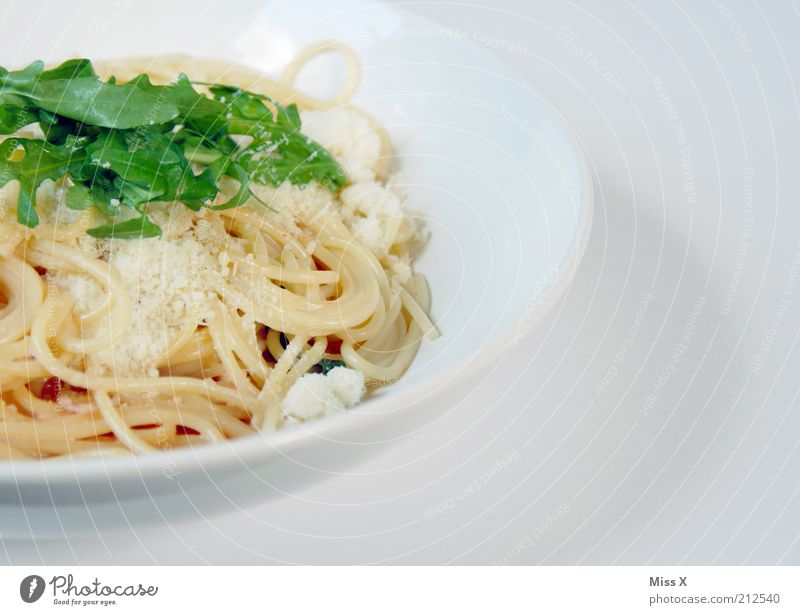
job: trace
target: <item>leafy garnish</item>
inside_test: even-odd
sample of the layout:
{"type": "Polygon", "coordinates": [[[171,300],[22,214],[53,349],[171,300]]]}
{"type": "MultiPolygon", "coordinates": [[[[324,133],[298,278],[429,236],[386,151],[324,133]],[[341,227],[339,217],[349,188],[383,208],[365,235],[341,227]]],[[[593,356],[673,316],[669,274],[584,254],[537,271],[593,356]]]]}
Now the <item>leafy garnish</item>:
{"type": "Polygon", "coordinates": [[[112,237],[121,238],[132,238],[143,237],[148,238],[161,236],[161,229],[152,222],[146,214],[141,214],[141,217],[130,219],[126,221],[97,227],[87,230],[88,235],[98,238],[108,238],[112,237]]]}
{"type": "Polygon", "coordinates": [[[320,368],[322,374],[326,375],[333,369],[337,367],[346,367],[345,361],[340,360],[324,358],[316,365],[320,368]]]}
{"type": "Polygon", "coordinates": [[[4,186],[10,181],[15,180],[19,181],[19,193],[17,209],[17,218],[20,223],[33,228],[38,225],[39,219],[36,209],[36,190],[47,179],[55,180],[82,166],[84,152],[76,152],[66,146],[58,146],[38,139],[18,139],[8,139],[0,143],[0,156],[4,161],[4,172],[0,173],[0,187],[4,186]]]}
{"type": "Polygon", "coordinates": [[[41,61],[15,72],[0,68],[0,134],[11,135],[28,125],[38,124],[45,139],[9,138],[0,143],[0,155],[5,160],[0,187],[16,179],[20,185],[17,220],[30,227],[38,226],[35,192],[44,181],[66,178],[65,206],[79,211],[94,206],[111,221],[88,231],[93,237],[158,237],[162,232],[147,216],[145,204],[154,201],[178,201],[196,211],[202,208],[225,209],[239,206],[251,198],[250,182],[278,185],[285,181],[303,186],[315,180],[334,192],[347,182],[342,168],[324,148],[300,132],[301,120],[296,105],[283,106],[269,97],[225,85],[211,84],[207,95],[195,90],[195,85],[183,74],[171,85],[154,85],[145,73],[125,83],[100,80],[88,59],[73,59],[47,71],[41,61]],[[226,202],[214,204],[222,177],[231,177],[240,187],[226,202]]]}
{"type": "Polygon", "coordinates": [[[334,191],[346,182],[343,171],[328,152],[318,144],[300,133],[301,120],[297,107],[293,104],[285,107],[269,97],[226,86],[212,86],[209,91],[217,100],[226,102],[228,124],[234,132],[251,136],[253,140],[237,159],[249,172],[252,179],[261,183],[277,185],[288,179],[294,183],[305,184],[315,180],[334,191]]]}

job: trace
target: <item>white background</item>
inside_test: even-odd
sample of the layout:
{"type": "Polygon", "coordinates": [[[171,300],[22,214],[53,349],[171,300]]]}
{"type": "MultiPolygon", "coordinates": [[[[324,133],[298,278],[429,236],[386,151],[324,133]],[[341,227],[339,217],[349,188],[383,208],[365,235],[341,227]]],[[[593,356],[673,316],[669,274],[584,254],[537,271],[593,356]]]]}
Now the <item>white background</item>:
{"type": "Polygon", "coordinates": [[[444,418],[351,472],[261,506],[196,523],[125,531],[69,541],[3,541],[0,560],[16,564],[363,563],[390,563],[800,564],[800,353],[794,351],[800,329],[800,115],[795,80],[800,70],[800,10],[790,2],[681,1],[677,2],[504,1],[490,5],[415,3],[410,7],[495,50],[534,81],[577,133],[592,164],[597,198],[593,229],[584,262],[568,292],[527,345],[516,350],[484,381],[456,395],[444,418]]]}

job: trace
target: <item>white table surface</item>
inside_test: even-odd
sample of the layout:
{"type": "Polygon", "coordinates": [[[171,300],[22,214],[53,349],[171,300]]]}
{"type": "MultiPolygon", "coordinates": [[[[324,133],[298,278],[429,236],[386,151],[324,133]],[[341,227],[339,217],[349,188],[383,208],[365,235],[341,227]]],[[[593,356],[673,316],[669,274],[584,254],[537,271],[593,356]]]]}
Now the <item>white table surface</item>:
{"type": "Polygon", "coordinates": [[[444,419],[350,472],[270,503],[212,519],[69,541],[4,541],[0,561],[21,564],[367,563],[800,564],[800,354],[795,349],[800,329],[800,130],[796,77],[800,77],[800,9],[791,2],[592,2],[503,0],[490,6],[414,3],[409,6],[450,28],[430,35],[470,37],[506,58],[537,84],[578,133],[592,163],[597,196],[594,225],[584,261],[567,294],[534,335],[473,389],[456,394],[444,419]]]}

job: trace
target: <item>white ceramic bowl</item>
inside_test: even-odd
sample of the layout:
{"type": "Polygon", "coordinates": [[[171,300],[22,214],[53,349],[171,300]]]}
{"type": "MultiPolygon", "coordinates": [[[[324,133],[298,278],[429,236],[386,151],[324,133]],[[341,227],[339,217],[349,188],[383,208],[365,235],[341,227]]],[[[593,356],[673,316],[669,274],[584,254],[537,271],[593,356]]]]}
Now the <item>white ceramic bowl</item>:
{"type": "MultiPolygon", "coordinates": [[[[431,238],[416,267],[428,277],[433,297],[433,316],[443,335],[437,342],[425,342],[406,377],[351,412],[278,433],[139,458],[31,461],[0,464],[0,537],[57,536],[208,515],[279,495],[342,469],[424,425],[448,408],[448,391],[461,387],[519,340],[549,306],[569,280],[582,251],[591,218],[591,184],[581,152],[561,119],[533,87],[465,32],[448,30],[404,11],[356,0],[281,2],[230,0],[215,3],[147,1],[122,3],[94,0],[78,3],[17,3],[3,16],[0,58],[2,66],[19,66],[38,58],[52,62],[77,55],[97,59],[179,52],[233,60],[273,74],[300,49],[316,41],[339,38],[358,51],[364,69],[355,101],[386,124],[396,147],[412,206],[426,218],[431,238]]],[[[316,91],[336,87],[342,60],[323,56],[303,74],[304,82],[316,91]]]]}

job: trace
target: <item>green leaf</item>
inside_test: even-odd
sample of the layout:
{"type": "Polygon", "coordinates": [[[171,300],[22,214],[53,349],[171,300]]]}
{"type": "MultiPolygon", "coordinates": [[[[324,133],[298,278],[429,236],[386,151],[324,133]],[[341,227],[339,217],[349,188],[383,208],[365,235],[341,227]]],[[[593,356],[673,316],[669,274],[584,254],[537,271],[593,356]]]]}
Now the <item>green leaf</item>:
{"type": "Polygon", "coordinates": [[[40,221],[36,209],[36,191],[46,179],[56,180],[82,164],[83,156],[82,152],[75,152],[71,148],[50,144],[41,140],[16,138],[6,140],[0,143],[0,156],[4,161],[4,172],[0,174],[0,188],[14,180],[19,181],[19,197],[17,207],[17,220],[28,227],[36,227],[40,221]]]}
{"type": "Polygon", "coordinates": [[[214,85],[210,87],[210,94],[218,101],[226,103],[226,112],[237,118],[267,123],[271,123],[287,132],[298,131],[302,125],[296,105],[283,106],[271,97],[239,89],[232,86],[220,85],[214,85]]]}
{"type": "Polygon", "coordinates": [[[224,108],[220,103],[197,92],[185,75],[181,74],[174,84],[164,85],[154,85],[147,74],[141,74],[125,84],[138,88],[142,92],[154,98],[160,98],[167,101],[177,109],[181,121],[210,116],[217,117],[222,113],[224,108]]]}
{"type": "Polygon", "coordinates": [[[337,360],[333,359],[324,358],[316,365],[320,368],[323,375],[327,375],[331,370],[337,367],[346,367],[345,362],[341,360],[337,360]]]}
{"type": "Polygon", "coordinates": [[[161,100],[153,91],[145,91],[134,83],[115,84],[103,82],[94,75],[87,76],[82,70],[77,77],[67,77],[68,70],[78,68],[77,60],[66,69],[63,64],[52,71],[35,72],[29,67],[21,71],[7,73],[2,86],[2,94],[12,94],[24,98],[29,105],[90,125],[109,128],[131,128],[167,122],[175,119],[179,113],[178,108],[168,100],[161,100]]]}
{"type": "Polygon", "coordinates": [[[147,215],[143,213],[139,218],[130,219],[119,223],[113,223],[88,229],[87,233],[93,237],[98,238],[149,238],[160,237],[162,233],[161,229],[152,222],[147,215]]]}
{"type": "Polygon", "coordinates": [[[74,210],[85,210],[95,204],[91,196],[89,187],[83,184],[76,184],[66,190],[65,203],[68,208],[74,210]]]}
{"type": "Polygon", "coordinates": [[[115,174],[97,169],[93,172],[86,174],[87,169],[90,165],[85,165],[81,170],[83,173],[84,185],[88,186],[92,200],[97,209],[110,218],[119,214],[122,210],[122,204],[120,198],[120,192],[121,188],[118,179],[115,174]]]}
{"type": "Polygon", "coordinates": [[[0,104],[0,134],[11,134],[26,126],[39,120],[38,115],[25,106],[11,103],[0,104]]]}
{"type": "Polygon", "coordinates": [[[224,101],[231,116],[228,120],[229,133],[253,136],[253,142],[238,155],[239,162],[248,169],[252,180],[276,186],[287,180],[295,184],[305,185],[315,180],[334,191],[347,183],[344,171],[332,156],[319,144],[300,133],[301,119],[296,105],[283,106],[272,98],[228,86],[215,85],[210,88],[211,94],[220,102],[224,101]]]}
{"type": "Polygon", "coordinates": [[[91,63],[88,59],[77,58],[67,60],[55,68],[43,72],[43,63],[35,63],[28,67],[29,69],[35,65],[39,80],[50,81],[64,79],[70,79],[96,77],[94,70],[91,63]]]}
{"type": "Polygon", "coordinates": [[[171,143],[169,138],[158,133],[146,133],[140,137],[133,132],[112,130],[86,147],[86,165],[98,171],[103,170],[116,174],[114,185],[118,188],[117,198],[128,206],[157,199],[168,199],[176,197],[187,165],[181,151],[171,143]]]}
{"type": "MultiPolygon", "coordinates": [[[[32,227],[39,223],[34,194],[44,180],[69,175],[75,183],[66,194],[66,205],[74,210],[93,206],[112,219],[126,208],[137,208],[151,201],[181,201],[194,211],[206,206],[217,210],[238,207],[254,197],[249,182],[277,185],[285,181],[303,185],[316,180],[334,192],[348,181],[342,169],[326,149],[300,133],[301,119],[296,105],[283,106],[269,97],[225,85],[212,84],[208,95],[197,92],[185,74],[169,85],[154,85],[145,73],[125,83],[100,80],[88,59],[71,59],[48,71],[40,61],[13,72],[0,67],[0,133],[13,134],[27,124],[38,123],[46,139],[9,139],[0,145],[8,169],[0,178],[0,186],[15,179],[21,184],[17,213],[20,222],[32,227]],[[218,194],[218,183],[224,175],[239,182],[237,193],[227,201],[215,206],[209,204],[218,194]],[[236,136],[252,136],[248,146],[239,146],[236,136]]],[[[154,237],[161,231],[143,213],[138,219],[96,227],[90,234],[100,237],[154,237]]]]}
{"type": "Polygon", "coordinates": [[[227,201],[221,204],[209,206],[209,209],[217,211],[229,209],[237,207],[245,203],[251,195],[251,193],[248,187],[249,183],[249,176],[244,168],[237,164],[232,164],[229,171],[231,177],[239,181],[239,188],[236,194],[227,201]]]}
{"type": "Polygon", "coordinates": [[[198,175],[194,175],[188,168],[184,176],[184,182],[179,195],[180,200],[193,209],[192,204],[200,205],[194,210],[198,211],[202,206],[216,197],[218,191],[217,184],[217,178],[210,168],[207,168],[198,175]]]}

